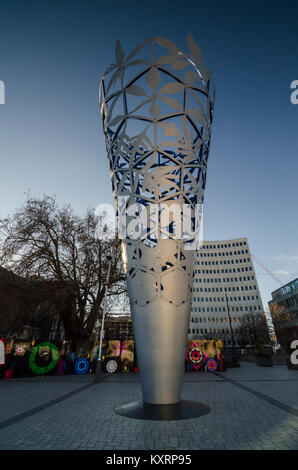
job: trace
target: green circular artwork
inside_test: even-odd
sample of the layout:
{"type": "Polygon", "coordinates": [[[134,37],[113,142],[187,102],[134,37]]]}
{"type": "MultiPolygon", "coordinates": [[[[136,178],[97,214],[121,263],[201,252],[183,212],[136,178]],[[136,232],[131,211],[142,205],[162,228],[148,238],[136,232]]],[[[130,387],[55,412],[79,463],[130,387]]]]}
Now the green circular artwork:
{"type": "Polygon", "coordinates": [[[29,365],[31,370],[35,373],[39,375],[42,375],[47,373],[54,368],[59,358],[59,352],[57,348],[53,343],[49,342],[43,342],[34,347],[30,355],[29,360],[29,365]],[[43,366],[38,366],[36,363],[36,357],[39,352],[42,348],[49,348],[52,354],[52,356],[51,360],[47,365],[43,366]]]}

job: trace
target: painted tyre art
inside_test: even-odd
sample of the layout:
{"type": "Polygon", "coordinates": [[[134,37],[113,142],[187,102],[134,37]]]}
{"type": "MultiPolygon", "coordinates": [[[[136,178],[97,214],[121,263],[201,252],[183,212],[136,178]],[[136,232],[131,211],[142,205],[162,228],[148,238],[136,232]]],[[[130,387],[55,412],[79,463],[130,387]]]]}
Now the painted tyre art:
{"type": "Polygon", "coordinates": [[[75,367],[75,373],[79,375],[83,375],[88,373],[89,369],[89,360],[85,358],[80,358],[76,360],[75,367]]]}
{"type": "Polygon", "coordinates": [[[29,365],[31,370],[38,375],[42,375],[47,373],[53,369],[58,361],[59,357],[59,352],[57,348],[53,343],[49,342],[43,342],[34,347],[30,355],[29,360],[29,365]],[[48,349],[50,352],[51,357],[49,359],[49,363],[44,366],[39,366],[36,362],[37,357],[43,350],[48,349]]]}
{"type": "Polygon", "coordinates": [[[107,373],[111,374],[115,373],[118,369],[118,365],[117,361],[113,359],[110,359],[106,362],[105,367],[107,373]]]}
{"type": "Polygon", "coordinates": [[[208,359],[206,363],[207,370],[211,371],[212,372],[216,371],[218,367],[218,364],[216,360],[212,359],[208,359]]]}
{"type": "Polygon", "coordinates": [[[17,344],[15,348],[14,353],[15,356],[24,356],[25,352],[25,347],[21,344],[17,344]]]}
{"type": "Polygon", "coordinates": [[[191,362],[197,365],[201,363],[203,359],[203,355],[199,348],[193,348],[189,350],[189,358],[191,362]]]}

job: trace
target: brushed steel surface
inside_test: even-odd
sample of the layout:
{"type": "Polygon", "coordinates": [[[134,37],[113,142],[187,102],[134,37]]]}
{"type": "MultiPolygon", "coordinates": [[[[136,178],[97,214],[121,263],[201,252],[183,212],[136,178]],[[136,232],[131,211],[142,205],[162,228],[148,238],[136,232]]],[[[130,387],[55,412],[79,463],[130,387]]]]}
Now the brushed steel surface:
{"type": "MultiPolygon", "coordinates": [[[[151,248],[149,254],[151,255],[148,261],[154,266],[159,266],[159,283],[156,287],[154,277],[146,275],[136,280],[128,276],[127,280],[132,316],[137,357],[140,373],[144,402],[158,404],[172,404],[180,401],[182,377],[184,370],[185,350],[189,324],[192,281],[192,277],[187,275],[183,268],[174,269],[168,273],[162,273],[162,267],[161,258],[172,259],[176,253],[182,250],[181,241],[162,240],[161,247],[158,241],[156,248],[151,248]],[[156,291],[156,296],[145,304],[144,299],[151,299],[154,287],[156,291]],[[138,299],[141,299],[141,305],[139,305],[138,299]]],[[[195,257],[193,252],[187,252],[187,271],[192,274],[195,257]]],[[[129,270],[132,259],[128,257],[126,269],[129,270]]]]}

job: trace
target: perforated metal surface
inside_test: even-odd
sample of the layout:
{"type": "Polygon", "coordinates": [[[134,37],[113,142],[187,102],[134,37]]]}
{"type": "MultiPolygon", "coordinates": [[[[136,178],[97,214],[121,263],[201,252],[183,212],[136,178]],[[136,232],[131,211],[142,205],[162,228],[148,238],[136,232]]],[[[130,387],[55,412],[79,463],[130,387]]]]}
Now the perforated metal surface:
{"type": "Polygon", "coordinates": [[[180,399],[181,378],[183,373],[185,346],[188,329],[195,254],[192,243],[196,236],[197,205],[203,203],[212,124],[214,94],[210,78],[210,71],[205,66],[201,51],[190,34],[187,38],[189,52],[184,52],[172,42],[164,38],[152,38],[145,41],[127,55],[117,40],[114,61],[105,73],[100,86],[100,103],[116,211],[119,218],[126,214],[127,229],[123,246],[123,254],[133,321],[137,354],[142,383],[144,400],[149,403],[162,404],[177,403],[180,399]],[[140,213],[149,208],[150,223],[140,223],[140,213]],[[184,227],[183,205],[188,207],[188,229],[184,227]],[[174,203],[178,210],[178,224],[171,212],[174,203]],[[169,209],[169,218],[163,219],[162,213],[169,209]],[[182,228],[179,233],[180,221],[182,228]]]}

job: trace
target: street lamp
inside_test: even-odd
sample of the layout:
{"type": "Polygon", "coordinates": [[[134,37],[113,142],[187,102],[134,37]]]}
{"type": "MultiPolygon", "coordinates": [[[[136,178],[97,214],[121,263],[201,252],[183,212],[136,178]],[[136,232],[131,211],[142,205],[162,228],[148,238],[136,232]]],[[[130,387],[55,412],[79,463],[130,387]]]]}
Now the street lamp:
{"type": "Polygon", "coordinates": [[[230,331],[231,336],[232,348],[233,353],[232,358],[233,362],[237,362],[237,359],[235,351],[235,343],[233,329],[232,327],[230,314],[229,307],[228,299],[226,294],[225,292],[225,296],[227,308],[228,317],[229,321],[230,331]]]}
{"type": "Polygon", "coordinates": [[[96,367],[95,376],[95,381],[96,383],[100,381],[101,363],[102,362],[101,358],[101,354],[102,344],[104,336],[104,323],[106,311],[107,303],[107,294],[108,292],[110,275],[112,258],[111,256],[107,256],[108,264],[108,270],[106,280],[104,284],[105,286],[105,291],[103,311],[101,326],[100,337],[99,349],[96,367]]]}

